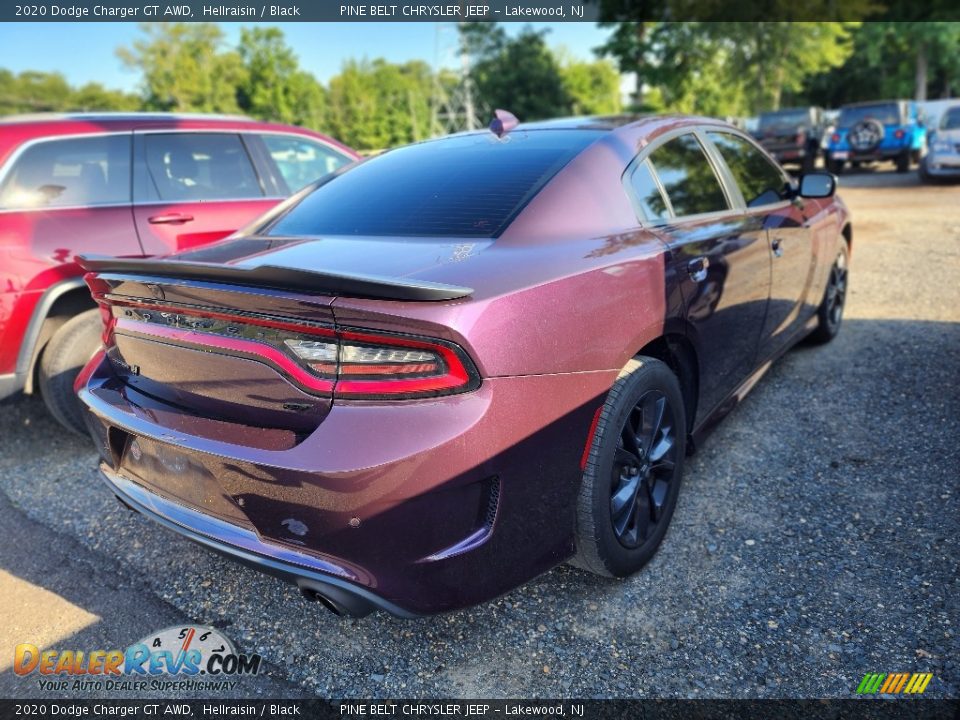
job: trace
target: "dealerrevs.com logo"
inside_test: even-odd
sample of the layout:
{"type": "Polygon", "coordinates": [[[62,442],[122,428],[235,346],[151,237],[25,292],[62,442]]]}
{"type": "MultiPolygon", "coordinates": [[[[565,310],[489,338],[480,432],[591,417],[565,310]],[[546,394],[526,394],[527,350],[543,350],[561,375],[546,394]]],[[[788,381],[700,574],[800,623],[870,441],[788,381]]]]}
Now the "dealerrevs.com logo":
{"type": "Polygon", "coordinates": [[[15,647],[13,672],[21,676],[36,676],[40,690],[106,690],[110,691],[179,690],[230,690],[237,685],[236,676],[255,675],[260,671],[261,656],[257,654],[246,655],[238,653],[232,641],[215,628],[200,626],[176,626],[150,635],[124,649],[96,650],[42,650],[32,643],[21,643],[15,647]]]}

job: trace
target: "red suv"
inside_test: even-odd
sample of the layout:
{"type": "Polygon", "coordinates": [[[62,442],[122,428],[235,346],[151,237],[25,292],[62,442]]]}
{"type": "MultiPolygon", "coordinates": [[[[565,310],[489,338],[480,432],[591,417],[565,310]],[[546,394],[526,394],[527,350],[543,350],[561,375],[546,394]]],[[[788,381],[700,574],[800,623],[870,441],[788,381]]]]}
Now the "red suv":
{"type": "Polygon", "coordinates": [[[308,130],[233,117],[138,113],[14,116],[0,121],[0,400],[22,389],[30,394],[38,386],[51,414],[67,427],[86,433],[72,386],[77,372],[99,346],[100,320],[74,256],[84,253],[136,256],[164,255],[216,241],[239,229],[303,187],[357,159],[357,153],[330,138],[308,130]]]}

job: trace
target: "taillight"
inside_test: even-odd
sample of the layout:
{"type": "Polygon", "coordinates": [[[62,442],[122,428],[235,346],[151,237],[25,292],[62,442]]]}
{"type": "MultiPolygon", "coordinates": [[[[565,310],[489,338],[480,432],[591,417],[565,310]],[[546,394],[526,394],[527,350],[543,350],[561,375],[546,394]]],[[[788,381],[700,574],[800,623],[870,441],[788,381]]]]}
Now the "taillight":
{"type": "Polygon", "coordinates": [[[351,329],[339,331],[340,353],[335,396],[361,398],[420,397],[442,395],[471,390],[479,385],[479,377],[465,353],[455,345],[441,340],[375,333],[351,329]]]}
{"type": "Polygon", "coordinates": [[[833,133],[831,137],[832,142],[836,143],[840,141],[841,137],[839,133],[833,133]]]}
{"type": "Polygon", "coordinates": [[[901,128],[902,129],[897,129],[894,134],[895,138],[898,139],[902,139],[905,135],[905,131],[901,128]]]}
{"type": "Polygon", "coordinates": [[[386,399],[428,397],[469,391],[479,386],[479,375],[464,351],[454,344],[440,339],[340,328],[251,314],[229,314],[215,311],[190,309],[186,311],[172,307],[115,301],[108,311],[110,318],[108,326],[120,331],[157,336],[184,344],[216,348],[235,355],[251,357],[271,365],[308,390],[337,397],[361,399],[386,399]]]}

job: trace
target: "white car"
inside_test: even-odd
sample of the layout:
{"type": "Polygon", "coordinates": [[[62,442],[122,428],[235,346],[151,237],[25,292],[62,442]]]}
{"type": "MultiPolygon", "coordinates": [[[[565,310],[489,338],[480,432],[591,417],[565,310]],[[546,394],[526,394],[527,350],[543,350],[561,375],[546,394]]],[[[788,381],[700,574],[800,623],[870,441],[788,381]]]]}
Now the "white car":
{"type": "Polygon", "coordinates": [[[936,130],[930,133],[928,140],[928,152],[920,164],[919,173],[922,180],[926,182],[931,182],[941,179],[960,178],[960,102],[944,110],[940,116],[936,130]]]}

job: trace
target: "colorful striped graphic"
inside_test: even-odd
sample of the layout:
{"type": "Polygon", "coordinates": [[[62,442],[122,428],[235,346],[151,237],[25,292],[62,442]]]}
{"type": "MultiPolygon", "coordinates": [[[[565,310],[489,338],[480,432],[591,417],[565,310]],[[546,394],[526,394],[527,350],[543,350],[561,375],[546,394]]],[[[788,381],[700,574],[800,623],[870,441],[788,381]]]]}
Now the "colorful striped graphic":
{"type": "Polygon", "coordinates": [[[856,690],[857,694],[922,694],[932,678],[932,673],[867,673],[856,690]]]}

